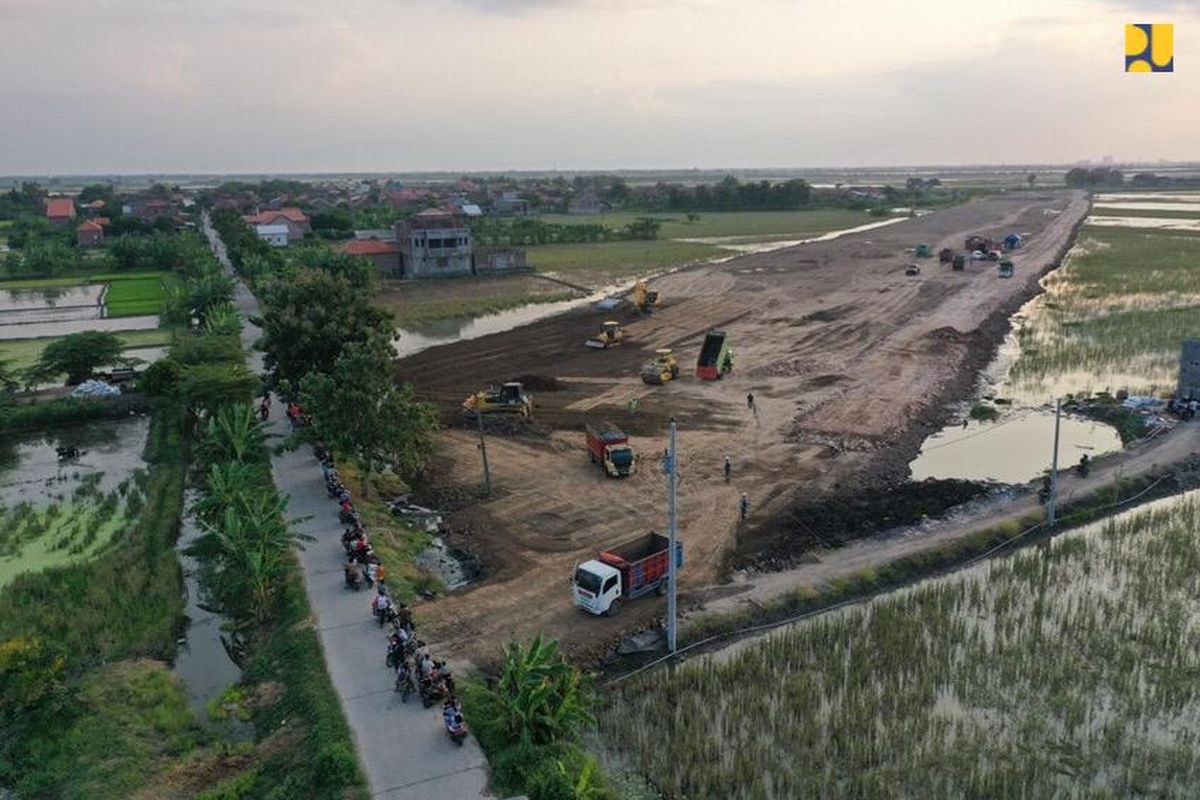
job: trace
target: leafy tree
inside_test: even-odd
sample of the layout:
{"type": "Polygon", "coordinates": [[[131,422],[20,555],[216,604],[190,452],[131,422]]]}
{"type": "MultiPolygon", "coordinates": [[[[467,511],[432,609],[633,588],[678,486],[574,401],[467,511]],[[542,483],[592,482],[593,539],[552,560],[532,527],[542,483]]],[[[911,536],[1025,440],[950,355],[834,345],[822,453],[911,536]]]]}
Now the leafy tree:
{"type": "Polygon", "coordinates": [[[44,348],[37,362],[28,372],[29,382],[34,383],[49,381],[65,373],[67,385],[75,385],[91,378],[95,371],[101,367],[124,364],[129,361],[122,356],[124,345],[114,333],[91,330],[68,335],[51,343],[44,348]]]}
{"type": "Polygon", "coordinates": [[[308,372],[330,373],[346,345],[379,339],[390,342],[394,334],[394,324],[390,314],[373,306],[365,293],[355,288],[345,277],[322,270],[301,269],[288,281],[274,280],[264,289],[263,336],[262,341],[266,352],[265,364],[276,384],[284,380],[296,386],[308,372]]]}
{"type": "Polygon", "coordinates": [[[303,268],[326,271],[334,275],[346,278],[352,286],[358,289],[370,289],[374,278],[374,268],[369,259],[335,250],[322,245],[302,248],[296,251],[295,261],[298,266],[303,268]]]}
{"type": "Polygon", "coordinates": [[[397,386],[392,378],[390,349],[386,342],[376,341],[349,344],[339,357],[330,373],[310,372],[300,384],[301,403],[313,414],[314,423],[308,433],[323,442],[334,454],[351,460],[362,471],[364,494],[368,493],[372,474],[390,468],[408,483],[416,479],[433,450],[433,435],[439,427],[437,407],[414,400],[411,385],[397,386]]]}
{"type": "Polygon", "coordinates": [[[0,359],[0,392],[6,394],[10,394],[16,391],[20,386],[20,381],[15,370],[11,366],[10,361],[6,359],[0,359]]]}
{"type": "Polygon", "coordinates": [[[194,414],[212,413],[224,406],[248,402],[260,388],[260,379],[240,364],[230,364],[225,362],[195,364],[182,369],[178,385],[178,395],[194,414]]]}
{"type": "Polygon", "coordinates": [[[242,319],[231,303],[209,309],[203,324],[203,331],[206,336],[239,336],[242,329],[242,319]]]}
{"type": "Polygon", "coordinates": [[[192,511],[201,521],[215,525],[224,514],[226,509],[235,507],[240,501],[241,496],[252,487],[263,485],[263,466],[259,464],[237,462],[213,463],[209,468],[205,482],[205,491],[194,505],[192,511]]]}
{"type": "Polygon", "coordinates": [[[661,223],[657,220],[647,217],[639,217],[631,222],[627,227],[632,239],[653,240],[657,238],[661,223]]]}
{"type": "Polygon", "coordinates": [[[153,363],[139,376],[138,385],[139,391],[154,397],[172,397],[177,393],[182,370],[180,364],[173,358],[167,357],[153,363]]]}
{"type": "Polygon", "coordinates": [[[191,313],[198,317],[203,325],[212,310],[230,306],[234,297],[235,283],[230,277],[221,273],[211,273],[190,281],[186,285],[186,301],[191,313]]]}
{"type": "Polygon", "coordinates": [[[37,638],[14,638],[0,642],[0,772],[7,760],[6,753],[21,742],[24,732],[39,725],[53,724],[53,716],[63,710],[68,698],[66,679],[66,660],[37,638]]]}
{"type": "Polygon", "coordinates": [[[52,277],[70,270],[76,266],[77,260],[77,253],[66,245],[59,241],[43,241],[39,240],[28,243],[24,250],[24,272],[30,275],[52,277]]]}

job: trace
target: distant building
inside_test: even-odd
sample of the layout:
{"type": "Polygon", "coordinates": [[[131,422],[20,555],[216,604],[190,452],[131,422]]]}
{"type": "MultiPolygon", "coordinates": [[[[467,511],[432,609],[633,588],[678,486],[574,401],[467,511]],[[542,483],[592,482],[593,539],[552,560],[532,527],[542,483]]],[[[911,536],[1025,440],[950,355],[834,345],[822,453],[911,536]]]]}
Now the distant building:
{"type": "Polygon", "coordinates": [[[92,248],[104,246],[104,224],[108,222],[107,218],[87,219],[76,227],[77,246],[81,248],[92,248]]]}
{"type": "Polygon", "coordinates": [[[301,241],[311,230],[311,223],[309,217],[298,208],[289,207],[264,211],[244,217],[245,221],[252,226],[285,226],[288,230],[288,244],[301,241]]]}
{"type": "Polygon", "coordinates": [[[136,217],[145,222],[152,223],[161,218],[173,218],[175,214],[175,207],[172,201],[163,197],[144,195],[129,199],[123,206],[123,214],[136,217]]]}
{"type": "Polygon", "coordinates": [[[581,215],[586,214],[599,214],[602,210],[602,205],[599,197],[594,191],[584,191],[570,200],[568,204],[568,213],[581,215]]]}
{"type": "Polygon", "coordinates": [[[528,270],[525,250],[520,248],[490,247],[480,247],[475,250],[474,257],[474,272],[479,275],[528,270]]]}
{"type": "Polygon", "coordinates": [[[417,278],[468,275],[473,273],[471,232],[462,217],[442,210],[429,209],[396,224],[396,240],[400,250],[400,275],[406,278],[417,278]]]}
{"type": "Polygon", "coordinates": [[[1180,360],[1179,377],[1176,397],[1180,399],[1200,399],[1200,340],[1194,339],[1188,339],[1183,342],[1180,360]]]}
{"type": "Polygon", "coordinates": [[[273,247],[287,247],[291,240],[291,231],[288,225],[284,224],[262,224],[260,225],[255,225],[255,231],[259,238],[266,242],[273,247]]]}
{"type": "Polygon", "coordinates": [[[386,242],[396,242],[396,233],[394,229],[363,229],[354,231],[354,238],[358,240],[374,240],[386,242]]]}
{"type": "Polygon", "coordinates": [[[479,205],[471,203],[464,203],[457,206],[463,215],[469,218],[479,217],[483,216],[483,211],[479,205]]]}
{"type": "Polygon", "coordinates": [[[375,239],[355,239],[343,243],[338,246],[341,251],[353,255],[367,258],[372,261],[379,275],[386,278],[403,278],[401,267],[401,250],[396,241],[386,241],[375,239]]]}
{"type": "Polygon", "coordinates": [[[51,197],[46,199],[46,216],[51,226],[56,227],[65,227],[71,224],[76,215],[74,201],[68,197],[51,197]]]}
{"type": "Polygon", "coordinates": [[[528,202],[520,197],[516,191],[505,191],[500,198],[493,201],[492,207],[493,213],[504,216],[517,215],[525,215],[529,212],[528,202]]]}

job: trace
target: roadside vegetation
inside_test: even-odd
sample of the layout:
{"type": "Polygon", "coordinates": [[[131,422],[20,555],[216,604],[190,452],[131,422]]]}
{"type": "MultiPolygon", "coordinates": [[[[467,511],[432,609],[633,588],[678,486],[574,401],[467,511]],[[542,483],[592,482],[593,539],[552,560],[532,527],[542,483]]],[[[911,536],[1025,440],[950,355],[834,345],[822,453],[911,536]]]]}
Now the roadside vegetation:
{"type": "Polygon", "coordinates": [[[1186,794],[1200,772],[1193,723],[1200,707],[1190,676],[1197,667],[1199,627],[1187,609],[1200,585],[1194,536],[1200,504],[1194,494],[1063,535],[1045,545],[801,623],[729,654],[710,657],[617,686],[600,714],[601,730],[615,746],[610,756],[615,763],[635,765],[669,797],[892,796],[1081,794],[1081,788],[1111,796],[1186,794]]]}
{"type": "Polygon", "coordinates": [[[1200,257],[1200,237],[1163,231],[1086,227],[1065,266],[1044,279],[1046,293],[1032,304],[1029,316],[1017,333],[1022,352],[1009,377],[1019,391],[1036,391],[1041,384],[1056,385],[1067,392],[1092,388],[1139,393],[1163,391],[1174,384],[1182,339],[1194,337],[1200,328],[1200,293],[1196,289],[1193,266],[1200,257]],[[1063,386],[1065,380],[1087,385],[1063,386]]]}

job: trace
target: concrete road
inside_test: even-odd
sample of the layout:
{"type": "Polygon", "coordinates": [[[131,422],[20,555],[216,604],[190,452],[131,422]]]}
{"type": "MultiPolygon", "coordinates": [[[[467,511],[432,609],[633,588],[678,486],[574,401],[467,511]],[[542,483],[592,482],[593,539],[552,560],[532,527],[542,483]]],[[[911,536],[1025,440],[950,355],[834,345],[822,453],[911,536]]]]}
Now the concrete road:
{"type": "MultiPolygon", "coordinates": [[[[305,585],[331,679],[354,737],[356,748],[374,797],[389,800],[466,800],[488,796],[486,759],[472,736],[459,748],[448,739],[442,725],[440,705],[427,710],[415,696],[404,704],[392,689],[392,672],[385,666],[386,635],[373,621],[369,608],[373,593],[367,590],[357,592],[344,588],[337,505],[327,497],[319,465],[308,445],[296,451],[272,455],[272,471],[277,488],[288,500],[288,516],[297,530],[314,538],[299,555],[305,585]]],[[[283,405],[274,397],[268,429],[275,445],[289,433],[283,405]]],[[[234,304],[245,318],[260,315],[257,301],[239,280],[234,304]]],[[[220,240],[206,224],[206,233],[225,268],[232,272],[220,240]]],[[[249,350],[261,333],[258,328],[247,323],[241,337],[249,350]]],[[[251,350],[251,368],[262,372],[262,354],[251,350]]],[[[430,642],[431,653],[438,654],[437,644],[430,642]]]]}

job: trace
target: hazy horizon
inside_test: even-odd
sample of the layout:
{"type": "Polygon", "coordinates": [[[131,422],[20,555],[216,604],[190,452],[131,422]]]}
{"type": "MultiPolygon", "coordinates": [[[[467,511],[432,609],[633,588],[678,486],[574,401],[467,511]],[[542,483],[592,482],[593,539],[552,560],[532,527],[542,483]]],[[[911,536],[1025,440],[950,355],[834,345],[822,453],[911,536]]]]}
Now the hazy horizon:
{"type": "Polygon", "coordinates": [[[1110,0],[1018,0],[995,6],[968,7],[942,0],[831,5],[803,0],[362,0],[333,7],[315,0],[214,0],[201,6],[180,0],[0,0],[0,101],[10,123],[0,128],[0,175],[209,175],[859,169],[1057,165],[1110,156],[1118,163],[1200,162],[1200,109],[1188,101],[1200,86],[1189,64],[1200,10],[1187,3],[1110,0]],[[1121,71],[1125,22],[1174,22],[1176,73],[1128,76],[1121,71]]]}

